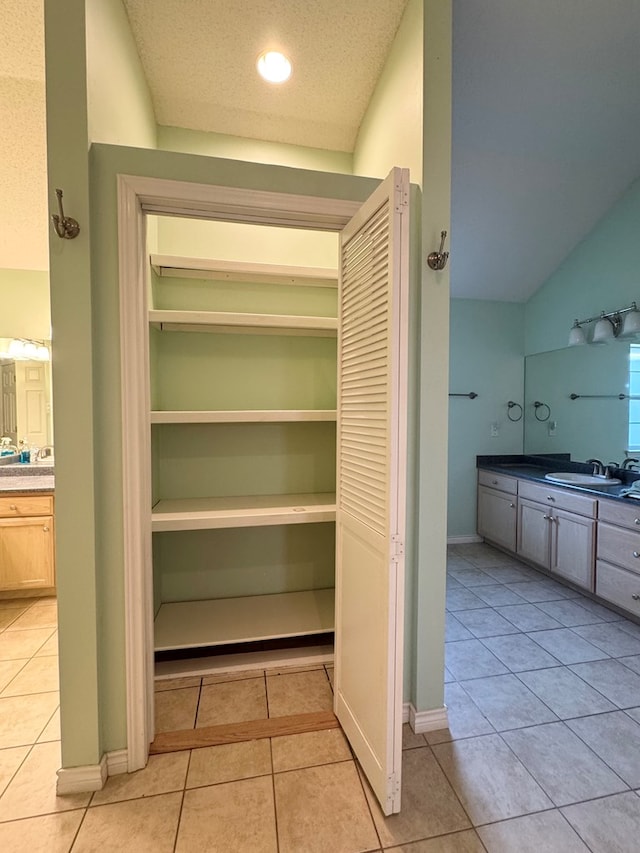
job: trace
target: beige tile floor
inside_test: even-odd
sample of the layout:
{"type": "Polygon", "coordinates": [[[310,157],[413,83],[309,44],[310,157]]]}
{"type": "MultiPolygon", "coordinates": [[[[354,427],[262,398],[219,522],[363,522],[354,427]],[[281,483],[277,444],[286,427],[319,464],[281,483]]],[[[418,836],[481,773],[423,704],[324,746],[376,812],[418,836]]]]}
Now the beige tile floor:
{"type": "MultiPolygon", "coordinates": [[[[0,603],[0,852],[11,853],[102,851],[170,853],[258,853],[360,853],[382,851],[410,853],[636,853],[640,827],[640,628],[617,614],[505,557],[484,545],[453,547],[449,562],[446,686],[451,728],[423,736],[404,729],[403,812],[384,819],[339,729],[153,756],[144,771],[110,778],[102,792],[61,798],[55,797],[55,771],[59,765],[54,608],[48,603],[0,603]]],[[[331,669],[324,667],[305,670],[257,671],[240,675],[179,679],[156,685],[159,728],[192,727],[235,717],[248,705],[257,717],[321,710],[331,706],[331,669]]]]}

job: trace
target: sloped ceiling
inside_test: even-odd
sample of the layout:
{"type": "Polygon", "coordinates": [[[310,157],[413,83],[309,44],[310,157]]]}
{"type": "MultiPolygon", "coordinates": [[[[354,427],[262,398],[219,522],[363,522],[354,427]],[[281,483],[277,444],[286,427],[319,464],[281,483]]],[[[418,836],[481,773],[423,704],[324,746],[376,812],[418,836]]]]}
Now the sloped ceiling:
{"type": "Polygon", "coordinates": [[[327,0],[218,0],[211,2],[124,0],[138,49],[145,70],[159,124],[349,152],[353,150],[357,131],[399,25],[407,0],[327,0]],[[282,86],[269,85],[260,79],[254,67],[259,53],[269,49],[281,50],[293,63],[293,76],[282,86]]]}
{"type": "MultiPolygon", "coordinates": [[[[640,174],[640,0],[537,0],[528,4],[505,0],[454,0],[453,148],[451,278],[453,296],[525,301],[546,279],[640,174]]],[[[407,0],[325,0],[315,3],[291,0],[124,0],[153,93],[158,122],[351,151],[359,124],[407,0]],[[279,46],[291,53],[295,75],[286,87],[266,88],[253,71],[256,55],[267,46],[279,46]]],[[[48,227],[46,206],[42,0],[0,1],[3,34],[0,61],[0,267],[46,269],[48,227]]]]}
{"type": "Polygon", "coordinates": [[[451,283],[454,296],[522,301],[530,297],[640,174],[640,0],[539,0],[516,3],[511,0],[454,0],[454,41],[451,283]]]}

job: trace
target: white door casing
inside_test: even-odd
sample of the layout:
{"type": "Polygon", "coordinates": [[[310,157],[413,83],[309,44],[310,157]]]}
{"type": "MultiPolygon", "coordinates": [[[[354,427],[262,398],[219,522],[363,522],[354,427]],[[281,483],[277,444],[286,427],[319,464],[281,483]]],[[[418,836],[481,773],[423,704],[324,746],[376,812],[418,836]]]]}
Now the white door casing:
{"type": "MultiPolygon", "coordinates": [[[[153,734],[153,602],[151,548],[150,427],[148,337],[146,214],[150,213],[338,231],[363,220],[357,202],[335,199],[256,191],[135,176],[118,175],[118,217],[121,339],[125,608],[126,642],[127,766],[129,772],[145,767],[153,734]]],[[[402,678],[403,559],[399,542],[393,560],[394,572],[388,571],[388,602],[394,601],[394,617],[378,595],[376,605],[382,607],[380,629],[389,642],[383,653],[384,681],[391,695],[369,694],[374,704],[383,703],[387,742],[381,746],[378,719],[362,716],[353,730],[354,747],[380,801],[387,802],[376,780],[376,762],[368,761],[360,743],[376,744],[371,756],[381,754],[385,773],[393,766],[391,811],[399,810],[402,678]]],[[[398,485],[389,502],[390,514],[402,532],[404,516],[404,488],[397,476],[405,456],[404,419],[406,384],[400,380],[406,369],[406,353],[393,363],[395,371],[389,382],[390,396],[399,415],[390,421],[392,455],[389,460],[390,482],[398,485]]],[[[396,169],[366,204],[366,208],[384,193],[391,195],[392,235],[403,252],[390,251],[394,276],[407,268],[400,258],[407,255],[408,231],[408,172],[396,169]],[[395,207],[403,214],[399,218],[394,214],[395,207]]],[[[403,311],[406,329],[406,297],[394,289],[391,338],[397,345],[398,323],[403,311]]],[[[360,548],[370,534],[365,523],[360,528],[348,526],[347,547],[360,548]]],[[[354,643],[354,655],[360,655],[361,643],[351,623],[345,623],[346,635],[343,649],[354,643]]],[[[350,700],[351,679],[343,680],[345,707],[350,700]]],[[[345,617],[351,613],[349,592],[341,598],[345,617]]]]}
{"type": "Polygon", "coordinates": [[[408,170],[394,169],[341,233],[340,250],[338,361],[338,440],[337,459],[335,707],[338,718],[386,815],[400,811],[404,587],[404,551],[406,504],[406,455],[409,181],[408,170]]]}

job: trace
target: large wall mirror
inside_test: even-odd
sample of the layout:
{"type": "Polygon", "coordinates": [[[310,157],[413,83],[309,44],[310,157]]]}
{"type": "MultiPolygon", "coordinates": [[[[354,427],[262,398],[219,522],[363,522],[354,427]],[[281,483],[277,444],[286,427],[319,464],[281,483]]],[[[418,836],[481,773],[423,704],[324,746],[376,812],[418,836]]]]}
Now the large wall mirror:
{"type": "MultiPolygon", "coordinates": [[[[26,439],[31,447],[41,448],[53,444],[51,375],[50,360],[21,358],[11,358],[7,346],[0,346],[4,353],[0,361],[0,437],[9,437],[12,444],[17,445],[20,440],[26,439]]],[[[50,342],[46,341],[40,344],[50,352],[50,342]]],[[[0,345],[8,343],[2,339],[0,345]]]]}
{"type": "MultiPolygon", "coordinates": [[[[640,373],[635,373],[634,366],[640,371],[640,347],[619,341],[608,344],[571,347],[528,356],[525,360],[525,397],[524,452],[529,454],[570,453],[573,461],[582,461],[595,457],[606,463],[622,462],[629,448],[629,421],[640,422],[640,373]],[[545,405],[536,407],[536,401],[545,405]]],[[[631,445],[640,445],[640,436],[636,436],[632,425],[631,445]]],[[[632,451],[631,456],[640,456],[632,451]]]]}

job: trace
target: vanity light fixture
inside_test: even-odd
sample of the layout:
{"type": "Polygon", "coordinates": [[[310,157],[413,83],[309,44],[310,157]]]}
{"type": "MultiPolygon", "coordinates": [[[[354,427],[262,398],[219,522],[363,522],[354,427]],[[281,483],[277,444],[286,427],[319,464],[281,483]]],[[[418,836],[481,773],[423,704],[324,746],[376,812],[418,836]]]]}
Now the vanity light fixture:
{"type": "Polygon", "coordinates": [[[289,79],[292,71],[292,66],[290,61],[285,55],[278,51],[266,51],[259,56],[256,65],[259,74],[268,82],[275,84],[279,84],[284,82],[289,79]]]}
{"type": "Polygon", "coordinates": [[[573,326],[570,331],[568,343],[569,346],[576,346],[588,343],[584,326],[595,322],[591,343],[598,344],[608,343],[618,337],[631,337],[640,333],[640,313],[634,300],[630,306],[609,312],[602,311],[600,315],[581,320],[575,319],[573,326]]]}
{"type": "Polygon", "coordinates": [[[23,360],[46,361],[50,361],[50,353],[48,347],[42,342],[26,339],[13,338],[10,342],[5,352],[0,352],[0,358],[5,358],[13,360],[23,360]]]}

